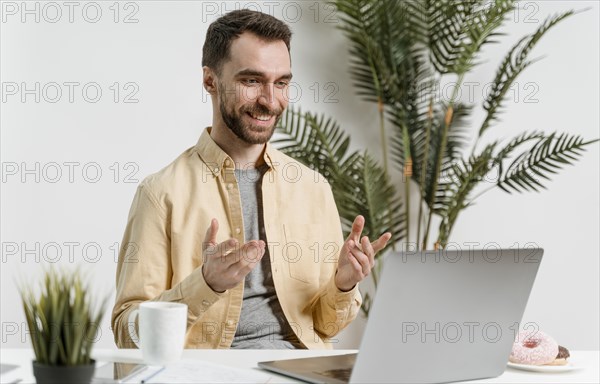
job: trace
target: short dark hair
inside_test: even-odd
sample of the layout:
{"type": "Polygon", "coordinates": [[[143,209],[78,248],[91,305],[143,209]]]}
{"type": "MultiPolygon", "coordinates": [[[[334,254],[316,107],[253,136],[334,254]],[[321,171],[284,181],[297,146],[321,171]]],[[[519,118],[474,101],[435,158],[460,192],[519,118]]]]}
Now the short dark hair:
{"type": "Polygon", "coordinates": [[[246,31],[250,32],[262,39],[268,42],[280,40],[284,41],[290,53],[291,30],[285,23],[270,15],[261,12],[245,9],[230,12],[220,17],[209,26],[203,48],[202,66],[207,66],[220,74],[223,65],[230,57],[230,48],[233,41],[246,31]]]}

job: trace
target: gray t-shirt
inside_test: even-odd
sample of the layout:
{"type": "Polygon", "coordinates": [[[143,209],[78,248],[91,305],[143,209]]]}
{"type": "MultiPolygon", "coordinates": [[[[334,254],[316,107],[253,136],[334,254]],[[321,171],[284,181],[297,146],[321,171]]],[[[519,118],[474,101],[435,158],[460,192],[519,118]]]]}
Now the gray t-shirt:
{"type": "MultiPolygon", "coordinates": [[[[265,254],[260,263],[245,277],[245,285],[240,319],[231,348],[242,349],[286,349],[305,348],[298,339],[286,319],[277,297],[274,285],[271,269],[270,255],[266,246],[265,254]]],[[[243,215],[245,242],[259,239],[267,243],[263,217],[262,192],[261,188],[263,176],[269,166],[265,164],[259,168],[245,169],[236,169],[235,173],[239,186],[243,215]]]]}

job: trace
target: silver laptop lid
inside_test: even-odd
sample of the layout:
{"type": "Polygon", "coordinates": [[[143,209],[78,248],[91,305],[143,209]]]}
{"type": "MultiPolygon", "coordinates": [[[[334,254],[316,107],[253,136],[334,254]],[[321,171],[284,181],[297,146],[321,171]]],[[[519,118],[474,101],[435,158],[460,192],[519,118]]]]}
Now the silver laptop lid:
{"type": "Polygon", "coordinates": [[[499,376],[504,370],[542,257],[543,249],[526,249],[449,250],[424,252],[390,253],[384,261],[384,269],[351,378],[350,383],[437,383],[499,376]]]}

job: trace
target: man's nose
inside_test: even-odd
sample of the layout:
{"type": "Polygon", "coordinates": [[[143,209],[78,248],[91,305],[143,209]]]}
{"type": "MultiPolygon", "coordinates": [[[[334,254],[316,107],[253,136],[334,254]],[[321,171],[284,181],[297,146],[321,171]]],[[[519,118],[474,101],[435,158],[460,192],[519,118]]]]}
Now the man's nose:
{"type": "Polygon", "coordinates": [[[276,102],[274,92],[274,85],[269,83],[270,84],[266,84],[262,87],[260,97],[259,95],[258,101],[260,104],[270,108],[274,107],[276,102]]]}

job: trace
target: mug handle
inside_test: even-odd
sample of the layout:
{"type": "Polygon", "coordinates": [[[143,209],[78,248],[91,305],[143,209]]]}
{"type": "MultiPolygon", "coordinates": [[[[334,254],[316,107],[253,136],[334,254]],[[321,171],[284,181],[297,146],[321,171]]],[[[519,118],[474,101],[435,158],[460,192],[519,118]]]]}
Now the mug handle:
{"type": "Polygon", "coordinates": [[[132,310],[129,315],[128,318],[128,329],[129,335],[131,339],[139,349],[140,348],[139,341],[139,336],[137,331],[136,330],[136,322],[139,312],[139,308],[135,308],[137,309],[132,310]]]}

